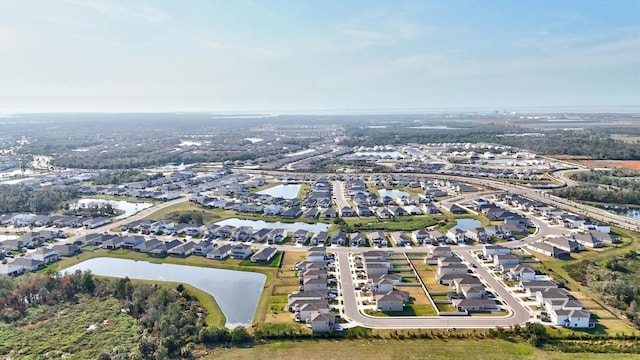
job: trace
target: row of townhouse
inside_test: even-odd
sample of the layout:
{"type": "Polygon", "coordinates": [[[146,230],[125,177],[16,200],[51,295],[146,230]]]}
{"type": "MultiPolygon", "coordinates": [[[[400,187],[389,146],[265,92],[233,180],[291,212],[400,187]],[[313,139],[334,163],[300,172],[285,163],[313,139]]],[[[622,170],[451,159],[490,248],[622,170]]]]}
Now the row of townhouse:
{"type": "Polygon", "coordinates": [[[64,227],[78,228],[82,227],[90,229],[94,229],[107,224],[111,222],[111,218],[107,217],[95,217],[95,218],[73,215],[40,215],[28,214],[6,215],[0,215],[0,225],[8,226],[9,225],[16,227],[49,227],[66,228],[64,227]]]}
{"type": "Polygon", "coordinates": [[[366,251],[361,254],[361,261],[364,272],[367,278],[367,283],[369,286],[376,304],[376,310],[386,312],[402,311],[410,298],[407,292],[395,290],[394,286],[399,285],[402,281],[402,276],[395,274],[390,274],[389,271],[392,267],[390,260],[390,253],[386,251],[374,251],[366,251]]]}
{"type": "Polygon", "coordinates": [[[208,259],[223,260],[227,258],[245,259],[251,257],[252,262],[268,263],[278,254],[274,247],[265,247],[254,254],[252,246],[243,243],[233,244],[226,244],[219,246],[214,242],[209,240],[193,241],[189,241],[176,239],[165,241],[160,240],[154,237],[148,237],[133,235],[122,236],[111,234],[89,234],[77,240],[79,244],[84,245],[88,244],[110,250],[125,249],[148,254],[154,257],[164,257],[168,256],[181,257],[185,257],[193,255],[207,257],[208,259]]]}
{"type": "Polygon", "coordinates": [[[495,300],[488,298],[483,284],[478,278],[470,274],[470,269],[462,260],[451,251],[450,247],[439,247],[433,248],[430,255],[425,258],[425,263],[437,265],[437,269],[435,279],[441,284],[450,286],[455,292],[448,294],[449,299],[458,312],[484,312],[500,310],[495,300]]]}
{"type": "Polygon", "coordinates": [[[68,257],[77,255],[80,251],[80,248],[74,245],[68,244],[57,244],[50,247],[43,247],[39,248],[25,257],[20,257],[11,259],[0,265],[0,276],[16,276],[28,271],[37,271],[49,264],[59,260],[61,255],[68,257]]]}
{"type": "MultiPolygon", "coordinates": [[[[514,194],[503,193],[496,195],[496,199],[519,209],[535,214],[548,221],[554,221],[571,229],[576,229],[585,232],[595,232],[605,234],[610,234],[611,230],[611,225],[595,221],[587,217],[570,213],[556,208],[552,206],[514,194]]],[[[604,242],[614,243],[618,240],[613,236],[608,237],[604,242]]]]}
{"type": "Polygon", "coordinates": [[[324,247],[313,247],[308,249],[305,261],[299,262],[295,264],[294,269],[298,271],[299,282],[301,286],[299,291],[289,294],[288,297],[287,310],[293,312],[296,320],[305,323],[311,328],[314,333],[320,333],[333,331],[337,322],[336,315],[330,311],[329,298],[337,296],[335,288],[329,288],[331,283],[336,283],[336,278],[330,278],[328,273],[329,265],[329,258],[324,247]]]}
{"type": "Polygon", "coordinates": [[[590,231],[585,233],[576,233],[566,237],[550,237],[538,242],[532,243],[527,245],[528,248],[544,255],[564,260],[569,259],[572,253],[583,251],[586,247],[593,248],[598,248],[603,246],[603,243],[611,243],[612,236],[609,234],[603,233],[596,231],[590,231]]]}

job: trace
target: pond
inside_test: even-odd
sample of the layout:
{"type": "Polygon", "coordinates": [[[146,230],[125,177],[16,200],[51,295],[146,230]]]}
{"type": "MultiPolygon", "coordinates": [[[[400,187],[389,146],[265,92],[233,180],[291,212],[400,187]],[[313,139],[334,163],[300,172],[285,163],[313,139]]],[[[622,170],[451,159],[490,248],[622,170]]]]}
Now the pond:
{"type": "Polygon", "coordinates": [[[235,227],[246,226],[252,227],[255,230],[264,228],[271,229],[277,229],[282,228],[288,231],[304,230],[316,233],[322,231],[327,231],[329,224],[319,223],[312,224],[300,222],[289,223],[275,222],[267,222],[260,220],[249,220],[233,218],[229,218],[215,223],[217,225],[223,226],[230,225],[235,227]]]}
{"type": "Polygon", "coordinates": [[[258,273],[170,264],[160,264],[138,261],[103,257],[86,260],[62,271],[67,272],[83,271],[90,270],[94,275],[157,281],[166,281],[186,283],[202,290],[213,296],[226,318],[226,327],[231,328],[239,326],[251,326],[266,279],[266,275],[258,273]]]}
{"type": "Polygon", "coordinates": [[[379,196],[382,197],[388,196],[395,199],[396,198],[400,198],[404,196],[410,196],[407,192],[399,190],[393,189],[378,189],[379,196]]]}
{"type": "Polygon", "coordinates": [[[116,209],[124,211],[124,213],[114,218],[115,219],[123,219],[133,215],[138,212],[153,206],[153,204],[143,202],[137,203],[120,200],[116,200],[94,199],[89,198],[87,199],[80,199],[74,204],[70,207],[79,207],[83,205],[87,206],[92,203],[96,203],[100,204],[109,203],[116,209]]]}
{"type": "Polygon", "coordinates": [[[640,208],[635,208],[620,206],[605,206],[604,208],[608,211],[620,215],[640,220],[640,208]]]}
{"type": "Polygon", "coordinates": [[[292,199],[296,198],[300,189],[301,185],[299,184],[282,184],[257,192],[259,194],[269,195],[275,197],[280,197],[286,199],[292,199]]]}
{"type": "Polygon", "coordinates": [[[467,230],[481,226],[481,222],[478,220],[465,218],[463,219],[457,219],[456,221],[456,225],[453,227],[455,228],[463,230],[467,230]]]}

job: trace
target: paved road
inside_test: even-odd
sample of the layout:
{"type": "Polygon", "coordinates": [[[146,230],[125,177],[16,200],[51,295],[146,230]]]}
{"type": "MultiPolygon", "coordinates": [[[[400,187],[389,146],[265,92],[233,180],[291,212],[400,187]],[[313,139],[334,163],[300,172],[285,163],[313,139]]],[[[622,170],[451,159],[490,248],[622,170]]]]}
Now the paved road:
{"type": "MultiPolygon", "coordinates": [[[[344,318],[366,327],[375,328],[481,328],[508,327],[513,325],[526,323],[530,318],[528,310],[509,294],[506,289],[502,286],[480,266],[476,269],[487,283],[493,287],[495,286],[494,292],[507,303],[512,310],[509,315],[502,317],[443,316],[417,317],[373,317],[362,314],[358,308],[357,303],[351,271],[348,251],[341,250],[336,252],[340,271],[340,279],[343,289],[342,293],[344,304],[344,318]]],[[[464,254],[463,256],[467,261],[478,263],[467,251],[468,259],[464,254]]]]}
{"type": "Polygon", "coordinates": [[[345,189],[343,181],[332,181],[333,191],[333,197],[338,208],[338,212],[345,207],[351,207],[346,197],[345,189]]]}

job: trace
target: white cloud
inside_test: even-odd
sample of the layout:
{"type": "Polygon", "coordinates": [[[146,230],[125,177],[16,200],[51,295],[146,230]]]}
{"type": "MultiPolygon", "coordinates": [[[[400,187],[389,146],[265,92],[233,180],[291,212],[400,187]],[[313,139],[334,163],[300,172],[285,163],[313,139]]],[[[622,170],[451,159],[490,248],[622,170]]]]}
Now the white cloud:
{"type": "Polygon", "coordinates": [[[67,2],[87,8],[107,16],[122,20],[129,21],[143,22],[157,24],[164,23],[170,19],[170,15],[159,8],[148,5],[135,2],[119,3],[103,0],[66,0],[67,2]]]}

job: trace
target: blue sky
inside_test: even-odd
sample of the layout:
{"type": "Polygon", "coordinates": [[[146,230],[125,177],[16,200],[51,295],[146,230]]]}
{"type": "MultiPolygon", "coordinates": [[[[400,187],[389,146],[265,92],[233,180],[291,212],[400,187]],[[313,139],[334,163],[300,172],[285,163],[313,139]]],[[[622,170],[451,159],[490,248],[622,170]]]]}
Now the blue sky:
{"type": "Polygon", "coordinates": [[[592,1],[520,1],[371,1],[153,0],[118,1],[96,0],[1,0],[0,5],[0,112],[83,111],[239,111],[300,112],[316,110],[393,109],[489,108],[513,110],[520,107],[565,106],[640,106],[640,0],[592,1]]]}

